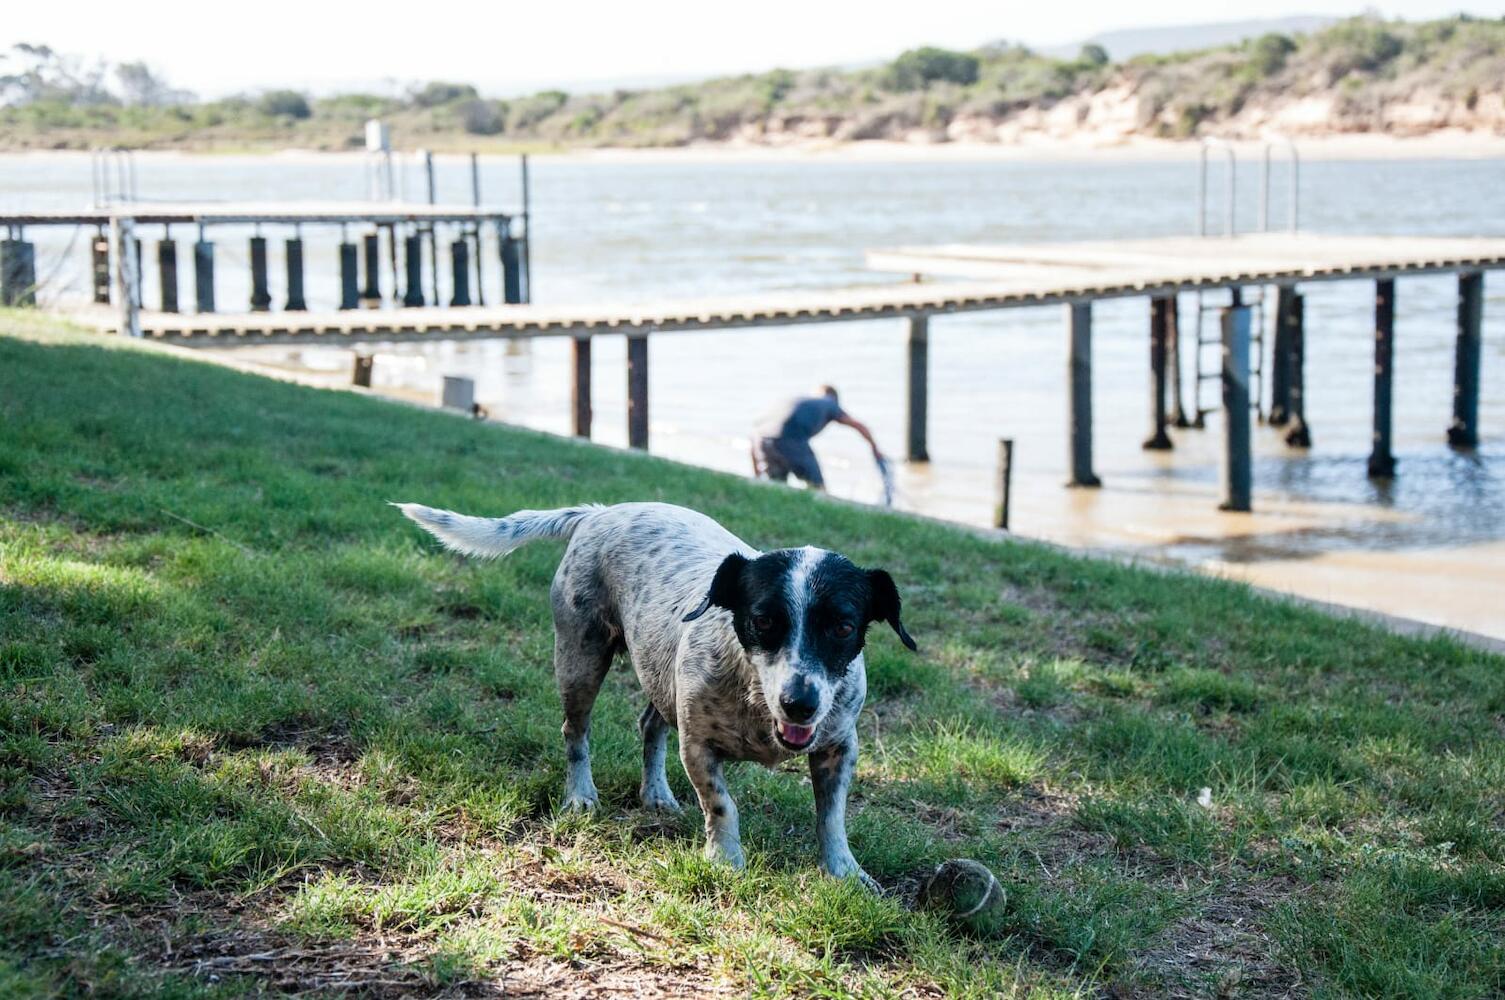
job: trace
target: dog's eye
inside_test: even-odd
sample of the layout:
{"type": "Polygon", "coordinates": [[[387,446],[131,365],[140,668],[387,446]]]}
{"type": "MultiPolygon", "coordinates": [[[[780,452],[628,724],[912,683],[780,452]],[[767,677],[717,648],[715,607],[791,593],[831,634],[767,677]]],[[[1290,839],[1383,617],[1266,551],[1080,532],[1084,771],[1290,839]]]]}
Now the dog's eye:
{"type": "Polygon", "coordinates": [[[755,629],[759,631],[766,631],[772,628],[773,624],[772,617],[765,615],[755,615],[752,619],[752,623],[755,629]]]}
{"type": "Polygon", "coordinates": [[[849,622],[843,621],[836,624],[833,629],[834,634],[839,638],[845,639],[851,636],[854,631],[854,625],[849,622]]]}

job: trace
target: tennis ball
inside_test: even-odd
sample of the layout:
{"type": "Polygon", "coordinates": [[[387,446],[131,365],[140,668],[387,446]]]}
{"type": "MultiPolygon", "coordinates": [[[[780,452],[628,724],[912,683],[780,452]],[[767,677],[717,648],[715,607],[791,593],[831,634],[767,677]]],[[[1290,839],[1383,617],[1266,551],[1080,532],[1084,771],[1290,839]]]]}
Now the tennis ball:
{"type": "Polygon", "coordinates": [[[942,863],[922,881],[917,896],[918,904],[943,912],[957,925],[975,933],[986,935],[999,933],[1004,925],[1006,893],[996,876],[983,864],[971,859],[954,859],[942,863]]]}

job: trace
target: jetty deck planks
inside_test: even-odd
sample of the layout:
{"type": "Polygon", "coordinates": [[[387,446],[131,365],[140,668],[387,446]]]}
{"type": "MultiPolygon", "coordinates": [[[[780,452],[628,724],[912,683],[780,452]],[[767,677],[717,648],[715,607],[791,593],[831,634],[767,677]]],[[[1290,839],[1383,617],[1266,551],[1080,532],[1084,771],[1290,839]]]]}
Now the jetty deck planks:
{"type": "MultiPolygon", "coordinates": [[[[450,339],[495,339],[708,330],[927,316],[1148,295],[1161,296],[1189,290],[1332,280],[1385,279],[1408,274],[1465,272],[1505,268],[1505,239],[1338,236],[1283,233],[1087,242],[916,247],[869,251],[870,268],[948,279],[640,303],[502,306],[312,312],[182,315],[142,312],[141,329],[147,338],[186,345],[219,347],[292,342],[354,343],[450,339]]],[[[119,327],[116,315],[81,316],[106,330],[119,327]]],[[[393,206],[388,211],[435,211],[428,206],[393,206]]]]}

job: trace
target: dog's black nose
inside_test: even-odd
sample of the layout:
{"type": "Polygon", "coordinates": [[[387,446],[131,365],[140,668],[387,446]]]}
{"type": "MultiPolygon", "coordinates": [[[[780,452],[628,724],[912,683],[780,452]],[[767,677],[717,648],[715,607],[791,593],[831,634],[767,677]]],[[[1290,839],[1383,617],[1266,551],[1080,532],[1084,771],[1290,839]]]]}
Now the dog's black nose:
{"type": "Polygon", "coordinates": [[[818,710],[820,701],[820,691],[802,676],[796,675],[785,686],[780,695],[780,707],[788,722],[803,724],[812,719],[818,710]]]}

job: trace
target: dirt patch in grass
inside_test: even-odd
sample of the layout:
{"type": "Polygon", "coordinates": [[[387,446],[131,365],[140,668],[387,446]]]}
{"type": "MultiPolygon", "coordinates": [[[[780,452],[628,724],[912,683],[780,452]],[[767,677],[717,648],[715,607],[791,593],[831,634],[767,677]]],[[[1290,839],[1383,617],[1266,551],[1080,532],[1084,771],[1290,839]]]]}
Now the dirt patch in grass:
{"type": "Polygon", "coordinates": [[[572,960],[540,955],[519,944],[506,959],[473,963],[435,953],[420,936],[368,932],[348,940],[317,942],[299,941],[258,927],[236,924],[193,936],[175,946],[164,937],[162,950],[154,958],[158,969],[190,975],[207,983],[220,983],[232,977],[250,978],[260,988],[296,994],[321,992],[368,997],[438,996],[443,997],[540,997],[565,998],[626,997],[684,997],[733,995],[734,989],[712,982],[708,971],[696,967],[657,968],[638,958],[617,954],[572,960]]]}
{"type": "Polygon", "coordinates": [[[1276,943],[1263,925],[1272,910],[1299,890],[1299,883],[1281,876],[1259,880],[1225,879],[1209,885],[1209,893],[1195,912],[1171,924],[1155,946],[1139,954],[1135,970],[1154,982],[1156,995],[1170,997],[1196,997],[1235,995],[1278,997],[1305,995],[1306,991],[1298,971],[1275,961],[1276,943]]]}
{"type": "Polygon", "coordinates": [[[1100,832],[1083,830],[1073,821],[1079,802],[1079,796],[1027,786],[1016,796],[1003,803],[995,825],[1001,831],[1020,836],[1025,851],[1033,856],[1047,876],[1053,878],[1063,869],[1115,853],[1112,838],[1100,832]]]}

